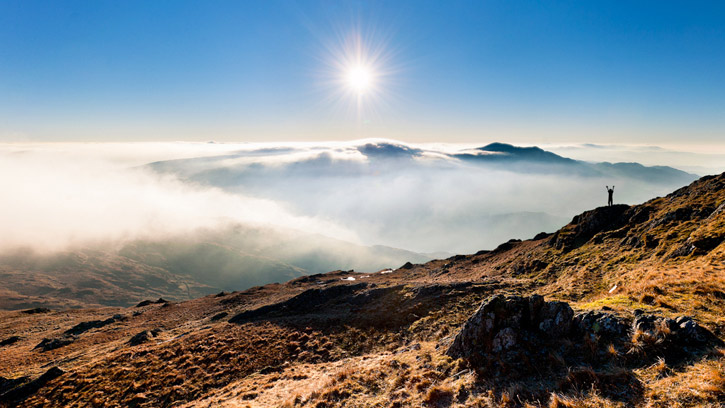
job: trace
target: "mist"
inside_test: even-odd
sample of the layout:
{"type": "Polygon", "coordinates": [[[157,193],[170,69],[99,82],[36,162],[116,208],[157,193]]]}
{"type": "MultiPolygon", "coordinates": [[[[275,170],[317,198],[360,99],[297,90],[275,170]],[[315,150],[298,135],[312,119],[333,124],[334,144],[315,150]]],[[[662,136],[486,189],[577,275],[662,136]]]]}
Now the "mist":
{"type": "Polygon", "coordinates": [[[630,163],[598,163],[578,162],[541,151],[504,152],[475,150],[468,146],[442,145],[413,145],[390,141],[368,140],[347,143],[249,148],[220,156],[152,163],[149,167],[162,174],[172,174],[189,183],[220,188],[227,192],[274,200],[299,214],[328,220],[355,231],[361,242],[367,245],[378,244],[421,252],[471,253],[481,249],[490,249],[511,238],[527,239],[539,232],[557,230],[579,212],[606,204],[605,185],[616,185],[615,200],[620,203],[634,204],[667,193],[694,180],[697,176],[668,168],[648,168],[630,163]]]}
{"type": "MultiPolygon", "coordinates": [[[[4,196],[0,204],[0,221],[3,231],[0,241],[0,250],[28,247],[40,252],[55,251],[101,243],[118,245],[134,239],[159,239],[180,234],[187,234],[200,228],[216,228],[238,223],[249,225],[287,228],[327,235],[335,238],[356,241],[355,233],[339,225],[321,219],[292,213],[281,203],[268,199],[228,193],[218,188],[181,182],[176,176],[158,174],[148,168],[134,165],[134,152],[140,150],[145,154],[154,154],[138,145],[123,152],[115,145],[99,145],[87,146],[79,143],[77,152],[71,145],[20,148],[16,145],[5,146],[0,152],[0,182],[4,196]]],[[[169,144],[165,146],[151,145],[157,156],[168,157],[169,144]]]]}
{"type": "Polygon", "coordinates": [[[222,290],[235,290],[338,269],[369,272],[492,248],[510,239],[528,239],[540,232],[554,232],[580,212],[606,204],[605,185],[616,185],[615,202],[634,204],[669,193],[698,177],[669,167],[647,167],[634,163],[597,163],[573,160],[536,148],[522,148],[496,143],[484,147],[446,144],[417,145],[385,140],[362,140],[354,142],[233,144],[201,143],[29,144],[0,144],[0,185],[4,194],[0,203],[0,270],[5,286],[0,308],[18,308],[45,305],[72,307],[89,304],[130,305],[141,297],[192,298],[222,290]]]}
{"type": "Polygon", "coordinates": [[[360,245],[382,245],[419,252],[468,253],[491,248],[511,238],[529,238],[539,232],[557,230],[577,213],[606,203],[605,185],[616,185],[615,201],[632,205],[669,192],[695,178],[660,171],[645,173],[640,169],[595,167],[558,157],[539,159],[506,155],[459,145],[415,145],[389,141],[365,140],[356,142],[264,144],[171,143],[3,145],[0,149],[0,177],[4,198],[0,204],[0,221],[4,229],[0,249],[30,247],[40,251],[56,251],[100,242],[121,244],[137,239],[160,240],[201,229],[215,229],[238,225],[315,234],[360,245]]]}

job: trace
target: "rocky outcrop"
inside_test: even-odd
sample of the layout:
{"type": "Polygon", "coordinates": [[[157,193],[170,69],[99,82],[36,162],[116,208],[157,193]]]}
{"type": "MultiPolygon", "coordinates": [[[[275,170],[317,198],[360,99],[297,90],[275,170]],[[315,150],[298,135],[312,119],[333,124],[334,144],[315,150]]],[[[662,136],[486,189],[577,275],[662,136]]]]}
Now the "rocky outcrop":
{"type": "Polygon", "coordinates": [[[464,325],[448,349],[446,354],[454,358],[461,358],[490,377],[503,376],[544,375],[546,366],[550,371],[564,370],[568,367],[606,365],[616,356],[620,363],[635,365],[650,363],[657,358],[665,358],[671,365],[716,346],[722,346],[723,342],[691,318],[683,316],[673,319],[636,311],[633,318],[597,311],[575,314],[567,303],[555,301],[547,302],[539,295],[529,297],[496,295],[487,299],[464,325]],[[623,352],[612,354],[612,347],[623,352]]]}
{"type": "Polygon", "coordinates": [[[43,338],[41,341],[34,349],[39,349],[43,352],[53,350],[58,348],[63,347],[74,342],[75,338],[71,336],[63,336],[65,337],[49,338],[43,338]]]}
{"type": "Polygon", "coordinates": [[[19,336],[12,336],[10,337],[5,339],[1,341],[0,342],[0,347],[5,346],[11,345],[17,342],[21,339],[19,336]]]}
{"type": "Polygon", "coordinates": [[[217,321],[222,319],[228,316],[228,312],[220,312],[211,317],[210,321],[217,321]]]}
{"type": "Polygon", "coordinates": [[[40,307],[36,308],[24,310],[21,312],[27,314],[31,314],[48,313],[52,311],[48,308],[43,307],[40,307]]]}
{"type": "Polygon", "coordinates": [[[147,342],[158,335],[161,331],[159,328],[150,331],[146,330],[142,331],[133,336],[128,342],[129,346],[134,346],[142,344],[147,342]]]}
{"type": "Polygon", "coordinates": [[[22,376],[24,377],[12,378],[8,378],[0,377],[0,401],[3,401],[2,396],[6,394],[7,392],[24,384],[30,381],[30,377],[22,376]]]}
{"type": "Polygon", "coordinates": [[[496,361],[503,359],[515,365],[523,361],[530,360],[529,354],[537,354],[539,347],[550,340],[569,335],[574,312],[565,302],[545,302],[541,296],[524,297],[496,295],[486,300],[477,311],[464,325],[447,351],[448,355],[455,358],[463,358],[475,366],[491,367],[496,361]]]}
{"type": "Polygon", "coordinates": [[[285,301],[242,312],[232,317],[229,321],[231,323],[241,323],[267,315],[290,311],[296,313],[302,313],[312,311],[324,304],[340,298],[349,299],[358,291],[367,288],[369,284],[363,283],[349,285],[337,285],[325,288],[317,289],[309,289],[285,301]]]}
{"type": "Polygon", "coordinates": [[[116,314],[110,318],[103,320],[95,320],[83,322],[79,323],[71,328],[65,331],[65,335],[79,335],[89,330],[96,328],[101,328],[105,326],[116,322],[121,321],[126,319],[126,317],[120,314],[116,314]]]}
{"type": "Polygon", "coordinates": [[[159,298],[159,299],[155,301],[147,300],[142,301],[137,304],[136,307],[142,307],[147,306],[153,304],[164,304],[168,303],[168,301],[162,298],[159,298]]]}
{"type": "Polygon", "coordinates": [[[30,381],[29,382],[27,376],[17,380],[7,380],[0,378],[0,390],[4,390],[0,395],[0,402],[9,403],[16,402],[24,399],[35,393],[48,382],[64,374],[63,370],[57,367],[52,367],[47,371],[35,380],[30,381]]]}
{"type": "Polygon", "coordinates": [[[549,244],[558,249],[569,251],[579,247],[586,243],[597,234],[602,232],[615,230],[622,227],[628,223],[633,216],[637,216],[635,222],[644,216],[641,214],[629,214],[629,205],[612,205],[614,206],[600,207],[583,213],[574,217],[570,224],[555,233],[549,240],[549,244]]]}

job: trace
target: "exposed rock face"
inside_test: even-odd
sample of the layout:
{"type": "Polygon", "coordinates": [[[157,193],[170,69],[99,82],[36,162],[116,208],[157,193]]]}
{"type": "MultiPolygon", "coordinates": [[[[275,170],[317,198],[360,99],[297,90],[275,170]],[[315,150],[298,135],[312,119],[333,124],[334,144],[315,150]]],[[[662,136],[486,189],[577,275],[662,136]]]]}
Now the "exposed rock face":
{"type": "Polygon", "coordinates": [[[142,344],[148,342],[153,336],[151,332],[147,330],[143,330],[145,331],[140,332],[132,337],[129,341],[128,343],[130,346],[134,346],[142,344]]]}
{"type": "Polygon", "coordinates": [[[544,232],[540,232],[534,236],[533,240],[539,240],[547,238],[554,234],[550,233],[544,232]]]}
{"type": "Polygon", "coordinates": [[[655,353],[663,356],[672,361],[686,359],[692,354],[709,345],[722,346],[723,342],[712,333],[687,316],[680,316],[674,319],[644,314],[637,310],[632,325],[632,336],[631,340],[636,346],[630,350],[636,354],[650,354],[655,353]]]}
{"type": "Polygon", "coordinates": [[[461,357],[478,366],[489,366],[500,357],[512,362],[522,361],[527,353],[532,352],[544,341],[569,335],[573,314],[573,310],[565,302],[545,302],[541,296],[524,297],[496,295],[486,300],[477,311],[464,325],[446,354],[455,358],[461,357]]]}
{"type": "Polygon", "coordinates": [[[64,374],[63,370],[57,367],[52,367],[38,378],[29,382],[26,376],[17,380],[5,380],[0,377],[0,389],[5,389],[0,395],[0,402],[11,402],[24,399],[36,392],[48,382],[64,374]]]}
{"type": "Polygon", "coordinates": [[[221,312],[211,317],[211,321],[217,321],[222,319],[228,316],[228,312],[221,312]]]}
{"type": "Polygon", "coordinates": [[[22,313],[29,314],[48,313],[52,311],[48,308],[43,307],[39,307],[37,308],[23,310],[22,313]]]}
{"type": "Polygon", "coordinates": [[[3,346],[5,346],[13,344],[17,342],[21,339],[19,336],[12,336],[10,337],[5,339],[1,341],[0,342],[0,347],[3,346]]]}
{"type": "Polygon", "coordinates": [[[0,401],[3,401],[2,396],[11,390],[17,387],[30,381],[30,377],[22,377],[11,379],[0,377],[0,401]]]}
{"type": "Polygon", "coordinates": [[[95,320],[83,322],[80,323],[67,330],[66,330],[65,334],[70,335],[78,335],[95,328],[100,328],[113,323],[124,320],[127,318],[121,314],[117,314],[112,317],[104,320],[95,320]]]}
{"type": "Polygon", "coordinates": [[[283,302],[262,307],[252,310],[242,312],[232,317],[229,321],[231,323],[241,323],[266,315],[281,312],[292,311],[297,312],[310,311],[322,305],[335,299],[343,297],[347,299],[351,297],[357,291],[367,288],[369,284],[363,283],[358,284],[333,286],[321,289],[309,289],[283,302]]]}
{"type": "Polygon", "coordinates": [[[637,221],[645,216],[639,214],[631,213],[629,205],[619,205],[610,206],[597,208],[574,217],[570,225],[555,233],[549,240],[549,244],[558,249],[569,251],[582,245],[600,232],[616,230],[631,221],[637,221]]]}
{"type": "Polygon", "coordinates": [[[147,300],[142,301],[137,304],[136,307],[142,307],[147,306],[153,304],[166,304],[169,302],[168,301],[162,298],[159,298],[159,299],[155,301],[147,300]]]}
{"type": "Polygon", "coordinates": [[[148,342],[151,338],[156,337],[160,334],[162,329],[156,328],[150,331],[145,330],[136,334],[130,339],[128,343],[130,346],[134,346],[142,344],[148,342]]]}
{"type": "Polygon", "coordinates": [[[64,336],[66,337],[50,338],[45,338],[41,340],[41,342],[33,349],[41,349],[43,352],[59,348],[70,344],[75,341],[75,338],[71,336],[64,336]]]}
{"type": "Polygon", "coordinates": [[[644,364],[662,356],[670,363],[676,363],[687,357],[724,343],[689,317],[682,316],[674,319],[653,315],[647,315],[637,310],[633,319],[597,311],[575,314],[566,302],[547,302],[539,295],[529,297],[496,295],[487,299],[461,329],[447,351],[448,355],[454,358],[462,358],[486,375],[492,377],[504,375],[511,377],[533,376],[533,372],[545,377],[547,370],[555,372],[578,366],[602,366],[607,364],[615,357],[606,350],[611,346],[624,352],[624,362],[630,364],[644,364]]]}
{"type": "Polygon", "coordinates": [[[589,311],[575,316],[573,322],[573,326],[575,330],[574,334],[583,337],[587,336],[591,339],[599,338],[610,339],[621,339],[628,335],[629,325],[613,314],[597,311],[589,311]]]}

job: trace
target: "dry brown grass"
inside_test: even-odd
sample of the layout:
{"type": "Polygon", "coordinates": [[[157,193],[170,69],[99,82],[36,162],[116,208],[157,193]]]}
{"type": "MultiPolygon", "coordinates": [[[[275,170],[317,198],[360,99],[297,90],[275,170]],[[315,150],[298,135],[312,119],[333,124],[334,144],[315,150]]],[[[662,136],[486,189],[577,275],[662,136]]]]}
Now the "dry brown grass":
{"type": "Polygon", "coordinates": [[[682,371],[674,372],[667,376],[660,376],[660,367],[654,366],[647,372],[642,372],[643,377],[649,378],[646,389],[644,406],[648,408],[673,407],[721,407],[725,398],[725,357],[720,359],[699,362],[682,371]]]}
{"type": "Polygon", "coordinates": [[[269,324],[234,326],[230,325],[200,332],[178,341],[161,344],[142,345],[113,353],[105,359],[58,379],[53,387],[46,387],[26,402],[27,406],[70,407],[83,405],[82,401],[88,401],[94,398],[105,404],[129,405],[135,399],[138,406],[155,406],[197,399],[237,378],[245,376],[257,370],[278,366],[293,357],[285,346],[290,330],[269,324]]]}
{"type": "Polygon", "coordinates": [[[423,403],[427,405],[436,407],[441,406],[448,406],[452,402],[454,395],[453,389],[449,386],[440,386],[436,385],[428,389],[422,401],[423,403]]]}
{"type": "Polygon", "coordinates": [[[556,393],[552,393],[548,406],[550,408],[572,408],[576,407],[574,401],[570,398],[568,398],[556,393]]]}

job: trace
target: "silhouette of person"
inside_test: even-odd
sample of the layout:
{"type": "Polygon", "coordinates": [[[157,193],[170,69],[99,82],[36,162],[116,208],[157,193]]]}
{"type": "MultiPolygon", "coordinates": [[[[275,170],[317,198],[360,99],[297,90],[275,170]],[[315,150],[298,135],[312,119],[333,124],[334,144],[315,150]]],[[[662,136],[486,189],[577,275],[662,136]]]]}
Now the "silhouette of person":
{"type": "Polygon", "coordinates": [[[607,186],[605,186],[608,192],[608,206],[612,206],[613,204],[613,196],[614,188],[615,186],[613,185],[611,189],[607,186]]]}

